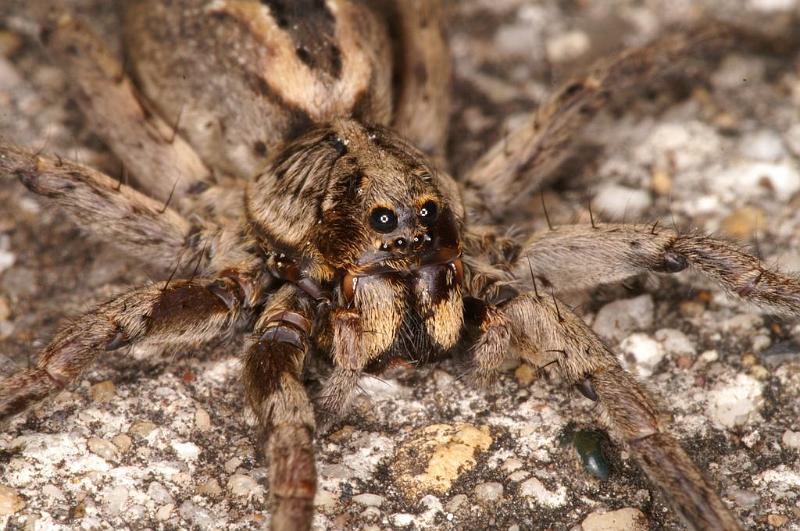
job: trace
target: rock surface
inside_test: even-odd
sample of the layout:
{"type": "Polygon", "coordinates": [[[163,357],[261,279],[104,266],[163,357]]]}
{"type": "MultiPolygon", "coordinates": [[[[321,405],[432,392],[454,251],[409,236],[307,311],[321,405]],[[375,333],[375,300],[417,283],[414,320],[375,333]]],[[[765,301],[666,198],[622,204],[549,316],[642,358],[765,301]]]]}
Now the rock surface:
{"type": "MultiPolygon", "coordinates": [[[[577,430],[597,426],[596,408],[547,370],[512,365],[487,392],[468,384],[463,364],[449,361],[427,368],[400,370],[360,382],[365,394],[356,398],[351,412],[317,439],[319,481],[314,528],[519,529],[577,529],[610,514],[642,520],[649,530],[681,528],[662,494],[651,488],[626,449],[610,443],[610,480],[600,482],[582,468],[574,447],[562,442],[577,430]],[[461,456],[444,481],[430,475],[427,488],[409,478],[423,475],[440,445],[461,456]],[[457,440],[455,428],[445,436],[424,431],[436,426],[470,425],[476,432],[472,444],[457,440]]],[[[251,414],[243,406],[239,344],[163,353],[137,348],[105,353],[69,389],[0,428],[0,528],[19,529],[262,529],[269,523],[267,468],[251,414]]],[[[603,114],[579,137],[576,153],[544,196],[552,223],[589,222],[588,203],[599,222],[625,220],[735,237],[786,270],[800,269],[800,124],[800,76],[797,57],[773,58],[738,49],[709,64],[690,61],[681,70],[689,81],[662,83],[603,114]],[[635,203],[608,193],[613,208],[599,208],[597,193],[619,189],[632,193],[635,203]]],[[[619,344],[634,333],[663,347],[662,361],[649,364],[648,384],[675,420],[671,429],[706,470],[746,529],[800,530],[800,325],[728,298],[715,284],[688,270],[675,276],[655,275],[595,291],[573,304],[622,357],[619,344]]],[[[645,43],[669,27],[689,27],[698,17],[735,18],[769,32],[773,15],[798,8],[792,0],[594,1],[466,0],[452,3],[448,30],[456,65],[449,169],[462,175],[490,145],[537,107],[559,82],[585,70],[592,60],[628,45],[645,43]]],[[[91,238],[14,179],[0,178],[0,374],[27,367],[65,321],[131,288],[167,276],[91,238]]],[[[120,168],[67,97],[69,82],[36,44],[30,20],[63,6],[81,13],[117,49],[116,15],[105,0],[6,0],[0,3],[0,138],[85,162],[119,178],[120,168]]],[[[547,229],[538,197],[526,218],[535,229],[547,229]]]]}

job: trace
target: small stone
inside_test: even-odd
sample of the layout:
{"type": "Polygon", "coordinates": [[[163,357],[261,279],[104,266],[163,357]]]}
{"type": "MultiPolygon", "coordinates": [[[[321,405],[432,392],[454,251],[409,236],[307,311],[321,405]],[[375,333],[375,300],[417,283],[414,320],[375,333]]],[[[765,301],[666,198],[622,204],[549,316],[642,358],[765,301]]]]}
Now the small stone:
{"type": "Polygon", "coordinates": [[[589,50],[590,43],[590,39],[584,32],[577,30],[573,30],[553,36],[546,41],[545,46],[548,59],[554,63],[558,63],[576,60],[589,50]]]}
{"type": "Polygon", "coordinates": [[[114,461],[118,460],[118,449],[112,442],[102,439],[93,437],[87,440],[87,446],[91,452],[108,461],[114,461]]]}
{"type": "Polygon", "coordinates": [[[468,501],[468,497],[463,494],[459,494],[454,496],[450,499],[446,505],[446,510],[451,513],[455,513],[468,501]]]}
{"type": "Polygon", "coordinates": [[[747,206],[737,209],[723,219],[721,223],[721,229],[729,236],[737,239],[746,240],[752,238],[757,232],[765,227],[765,216],[763,210],[759,208],[750,206],[747,206]]]}
{"type": "Polygon", "coordinates": [[[614,511],[604,512],[595,511],[589,514],[583,521],[581,525],[584,531],[646,531],[649,525],[646,517],[640,510],[633,508],[625,508],[614,511]]]}
{"type": "Polygon", "coordinates": [[[141,438],[145,438],[153,432],[157,427],[157,425],[151,422],[147,421],[137,421],[130,426],[129,433],[133,435],[141,438]]]}
{"type": "Polygon", "coordinates": [[[313,503],[315,507],[324,511],[329,511],[336,507],[338,500],[338,496],[332,492],[323,488],[319,488],[316,493],[313,503]]]}
{"type": "Polygon", "coordinates": [[[51,484],[49,484],[42,487],[42,493],[50,498],[57,500],[62,500],[62,501],[66,500],[65,496],[62,490],[56,486],[51,484]]]}
{"type": "Polygon", "coordinates": [[[504,472],[509,473],[516,471],[523,467],[523,462],[518,459],[513,458],[509,458],[502,464],[501,468],[504,472]]]}
{"type": "Polygon", "coordinates": [[[94,402],[104,403],[110,402],[114,398],[116,391],[114,383],[109,380],[100,382],[91,386],[89,390],[89,396],[94,402]]]}
{"type": "Polygon", "coordinates": [[[642,377],[647,377],[652,375],[655,369],[664,357],[664,350],[661,344],[646,334],[636,333],[627,337],[620,345],[620,349],[625,355],[627,360],[633,363],[639,376],[642,377]]]}
{"type": "Polygon", "coordinates": [[[738,374],[733,381],[720,381],[709,393],[710,416],[719,424],[727,428],[732,428],[746,423],[759,407],[762,400],[762,384],[757,380],[745,374],[738,374]]]}
{"type": "Polygon", "coordinates": [[[107,511],[112,515],[121,513],[129,497],[129,488],[122,486],[117,486],[106,490],[103,499],[107,511]]]}
{"type": "Polygon", "coordinates": [[[12,253],[2,249],[0,249],[0,274],[13,266],[16,260],[16,256],[12,253]]]}
{"type": "Polygon", "coordinates": [[[250,476],[243,474],[233,474],[229,480],[227,486],[230,492],[235,495],[249,498],[251,497],[263,495],[263,488],[250,476]]]}
{"type": "Polygon", "coordinates": [[[437,494],[443,494],[449,489],[455,479],[472,469],[476,463],[476,454],[489,448],[492,442],[488,427],[478,428],[464,422],[452,425],[440,424],[431,425],[417,430],[400,446],[395,457],[393,471],[397,476],[397,482],[404,487],[406,496],[413,499],[419,491],[437,494]]]}
{"type": "Polygon", "coordinates": [[[233,457],[225,462],[223,466],[225,471],[230,474],[233,474],[239,467],[243,462],[241,458],[237,457],[233,457]]]}
{"type": "Polygon", "coordinates": [[[6,321],[10,318],[12,314],[11,307],[8,301],[5,297],[0,296],[0,321],[6,321]]]}
{"type": "Polygon", "coordinates": [[[183,519],[192,524],[192,526],[204,530],[216,529],[218,526],[218,519],[211,512],[190,500],[186,500],[179,508],[179,514],[183,519]]]}
{"type": "Polygon", "coordinates": [[[593,330],[606,340],[621,341],[635,331],[650,328],[654,321],[654,303],[651,295],[645,294],[638,297],[614,301],[602,307],[598,312],[593,325],[593,330]]]}
{"type": "Polygon", "coordinates": [[[535,370],[528,363],[523,363],[517,367],[514,374],[517,381],[521,386],[528,386],[537,379],[537,375],[535,370]]]}
{"type": "Polygon", "coordinates": [[[698,317],[702,315],[705,311],[705,305],[699,302],[695,301],[682,301],[679,305],[679,311],[682,316],[687,317],[698,317]]]}
{"type": "Polygon", "coordinates": [[[651,187],[656,194],[660,196],[668,196],[672,190],[672,180],[670,176],[666,171],[660,170],[655,170],[652,175],[651,180],[651,187]]]}
{"type": "Polygon", "coordinates": [[[773,13],[782,11],[787,12],[796,8],[796,0],[748,0],[748,7],[755,10],[767,13],[773,13]]]}
{"type": "Polygon", "coordinates": [[[740,143],[740,152],[744,155],[750,158],[763,161],[775,161],[781,159],[787,155],[782,138],[776,132],[769,130],[760,130],[753,133],[742,136],[740,143]]]}
{"type": "Polygon", "coordinates": [[[211,426],[211,422],[210,417],[207,411],[202,408],[198,408],[195,413],[195,426],[198,431],[204,432],[210,430],[211,426]]]}
{"type": "Polygon", "coordinates": [[[761,361],[766,367],[774,370],[786,363],[791,362],[796,360],[800,360],[800,344],[793,341],[781,341],[760,352],[759,355],[761,361]]]}
{"type": "Polygon", "coordinates": [[[193,443],[189,442],[171,441],[170,445],[173,449],[178,457],[187,461],[193,461],[197,459],[201,449],[193,443]]]}
{"type": "Polygon", "coordinates": [[[11,31],[0,30],[0,56],[8,58],[15,54],[22,46],[22,41],[19,35],[11,31]]]}
{"type": "Polygon", "coordinates": [[[681,369],[686,370],[691,368],[694,364],[694,360],[689,356],[683,355],[676,358],[676,366],[681,369]]]}
{"type": "Polygon", "coordinates": [[[762,365],[755,365],[750,368],[749,374],[754,378],[760,381],[764,381],[770,377],[770,372],[762,365]]]}
{"type": "Polygon", "coordinates": [[[747,198],[760,196],[768,189],[779,201],[788,201],[800,188],[800,173],[794,163],[790,162],[774,163],[766,162],[739,163],[717,173],[710,173],[706,178],[719,189],[741,198],[747,198]]]}
{"type": "Polygon", "coordinates": [[[719,359],[719,353],[715,350],[709,350],[703,352],[698,359],[704,364],[712,363],[719,359]]]}
{"type": "Polygon", "coordinates": [[[385,498],[379,495],[367,493],[363,493],[352,497],[352,500],[357,503],[366,506],[380,507],[384,502],[385,498]]]}
{"type": "Polygon", "coordinates": [[[478,500],[482,502],[496,502],[502,498],[504,490],[502,484],[495,482],[488,482],[477,485],[475,488],[475,493],[478,500]]]}
{"type": "Polygon", "coordinates": [[[652,199],[649,192],[639,189],[631,188],[615,184],[605,184],[598,189],[593,201],[593,205],[613,219],[622,219],[627,217],[634,218],[640,218],[645,211],[652,206],[652,199]]]}
{"type": "Polygon", "coordinates": [[[769,514],[767,517],[767,522],[771,527],[776,528],[780,528],[786,525],[789,520],[787,516],[776,514],[769,514]]]}
{"type": "Polygon", "coordinates": [[[16,490],[9,487],[0,485],[0,516],[8,516],[16,513],[25,507],[25,503],[16,490]]]}
{"type": "Polygon", "coordinates": [[[174,503],[174,499],[167,489],[160,483],[156,481],[152,481],[148,487],[147,491],[147,495],[155,502],[158,504],[174,503]]]}
{"type": "Polygon", "coordinates": [[[757,361],[757,357],[752,354],[749,353],[742,356],[742,360],[741,361],[742,367],[747,368],[749,368],[756,364],[758,360],[757,361]]]}
{"type": "Polygon", "coordinates": [[[519,494],[525,497],[529,497],[534,499],[538,505],[550,508],[557,508],[565,505],[567,500],[567,492],[565,486],[559,486],[555,492],[547,489],[543,483],[537,478],[531,478],[520,484],[519,494]]]}
{"type": "Polygon", "coordinates": [[[406,527],[411,526],[414,522],[415,518],[413,514],[405,513],[398,513],[391,515],[391,521],[393,525],[400,527],[406,527]]]}
{"type": "Polygon", "coordinates": [[[165,521],[169,519],[171,515],[175,508],[175,506],[171,503],[162,506],[158,508],[155,514],[156,519],[160,521],[165,521]]]}
{"type": "Polygon", "coordinates": [[[112,438],[111,441],[117,448],[123,454],[127,452],[131,446],[132,440],[128,435],[121,433],[112,438]]]}
{"type": "Polygon", "coordinates": [[[782,443],[784,447],[789,448],[800,451],[800,432],[796,431],[786,430],[783,434],[782,439],[782,443]]]}
{"type": "Polygon", "coordinates": [[[210,478],[203,483],[196,489],[199,494],[215,497],[219,496],[222,492],[222,489],[218,481],[214,478],[210,478]]]}

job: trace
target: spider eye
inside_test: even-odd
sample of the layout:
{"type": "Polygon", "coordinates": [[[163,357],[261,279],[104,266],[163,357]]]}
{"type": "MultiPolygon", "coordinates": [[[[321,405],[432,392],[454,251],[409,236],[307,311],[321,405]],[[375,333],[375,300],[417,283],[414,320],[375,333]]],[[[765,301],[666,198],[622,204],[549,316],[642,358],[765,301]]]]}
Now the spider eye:
{"type": "Polygon", "coordinates": [[[437,218],[437,206],[435,202],[429,200],[423,204],[419,212],[419,216],[422,224],[429,227],[433,225],[437,218]]]}
{"type": "Polygon", "coordinates": [[[398,225],[398,219],[395,213],[390,209],[383,207],[379,207],[372,210],[369,218],[369,222],[372,228],[378,232],[383,233],[388,233],[393,231],[398,225]]]}

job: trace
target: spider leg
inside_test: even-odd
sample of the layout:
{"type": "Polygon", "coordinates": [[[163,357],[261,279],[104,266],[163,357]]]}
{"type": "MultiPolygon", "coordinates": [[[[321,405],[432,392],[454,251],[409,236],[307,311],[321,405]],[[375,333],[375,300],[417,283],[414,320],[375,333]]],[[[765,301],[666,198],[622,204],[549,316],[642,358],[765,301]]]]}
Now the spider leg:
{"type": "Polygon", "coordinates": [[[620,281],[643,272],[658,272],[673,273],[691,267],[713,279],[729,293],[768,310],[786,315],[800,315],[800,279],[768,269],[760,260],[731,243],[695,234],[679,234],[669,229],[660,229],[652,225],[598,224],[594,226],[564,226],[531,236],[514,272],[518,279],[529,279],[532,274],[539,280],[553,285],[557,291],[588,288],[599,284],[620,281]]]}
{"type": "MultiPolygon", "coordinates": [[[[219,247],[231,247],[230,238],[214,226],[194,225],[174,210],[94,169],[59,158],[54,159],[37,155],[13,146],[0,143],[0,175],[15,176],[31,191],[48,198],[62,208],[82,227],[97,235],[99,239],[110,242],[129,254],[168,271],[178,268],[189,273],[195,268],[202,272],[209,271],[214,255],[221,254],[219,247]],[[204,261],[198,268],[198,260],[204,261]]],[[[204,193],[216,193],[216,186],[204,193]]]]}
{"type": "Polygon", "coordinates": [[[575,385],[586,397],[598,402],[604,413],[602,417],[612,431],[630,447],[633,454],[650,479],[663,490],[675,509],[693,529],[733,530],[741,528],[698,468],[667,429],[666,420],[647,391],[628,373],[622,368],[614,355],[581,319],[548,294],[524,293],[499,305],[492,306],[473,299],[468,306],[468,315],[473,326],[482,331],[473,349],[474,360],[479,376],[490,377],[498,371],[508,346],[512,345],[521,358],[537,366],[555,362],[566,382],[575,385]],[[501,341],[480,342],[487,333],[501,336],[501,341]]]}
{"type": "Polygon", "coordinates": [[[451,77],[450,52],[444,35],[445,9],[442,0],[394,0],[392,8],[397,13],[388,23],[397,25],[398,39],[403,50],[395,55],[402,63],[398,66],[402,83],[399,90],[393,125],[395,130],[408,138],[420,149],[441,163],[444,159],[450,108],[449,96],[451,77]]]}
{"type": "Polygon", "coordinates": [[[565,84],[524,123],[495,144],[474,165],[464,178],[467,191],[466,199],[470,206],[490,220],[500,220],[505,213],[530,199],[530,194],[540,188],[554,173],[569,155],[578,131],[588,123],[611,101],[623,101],[671,74],[676,74],[689,57],[712,56],[732,45],[740,46],[755,40],[754,45],[762,45],[758,37],[737,28],[719,24],[708,26],[691,32],[665,36],[644,47],[628,49],[609,61],[597,62],[586,77],[573,79],[565,84]]]}
{"type": "Polygon", "coordinates": [[[65,15],[56,23],[45,28],[41,38],[53,56],[69,75],[75,99],[91,123],[92,128],[110,147],[147,193],[158,200],[181,206],[186,195],[207,188],[212,182],[211,172],[191,147],[177,132],[178,123],[170,125],[145,105],[143,100],[117,60],[100,39],[78,20],[65,15]]]}
{"type": "Polygon", "coordinates": [[[276,292],[255,326],[254,341],[245,355],[244,378],[247,398],[264,432],[264,449],[270,463],[270,490],[272,510],[271,528],[276,531],[299,530],[310,529],[313,512],[313,501],[316,490],[316,475],[313,446],[314,410],[301,378],[310,340],[312,309],[306,297],[299,294],[296,287],[287,285],[276,292]]]}
{"type": "Polygon", "coordinates": [[[222,337],[232,332],[237,324],[244,321],[256,291],[246,275],[231,272],[229,276],[195,281],[178,281],[156,284],[131,291],[95,308],[63,328],[42,352],[33,368],[23,370],[0,382],[0,421],[10,417],[69,385],[100,353],[113,351],[127,345],[148,344],[195,345],[222,337]]]}

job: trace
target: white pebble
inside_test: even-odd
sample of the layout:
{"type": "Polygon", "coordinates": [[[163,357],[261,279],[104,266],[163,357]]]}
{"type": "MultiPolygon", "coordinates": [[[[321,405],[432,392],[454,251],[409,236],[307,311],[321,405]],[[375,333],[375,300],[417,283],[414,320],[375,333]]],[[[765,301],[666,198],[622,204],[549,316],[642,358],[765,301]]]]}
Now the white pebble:
{"type": "Polygon", "coordinates": [[[533,498],[539,505],[552,508],[560,507],[566,504],[567,498],[567,492],[565,486],[559,486],[555,492],[548,490],[540,480],[536,478],[532,478],[527,480],[520,485],[520,494],[525,497],[533,498]]]}
{"type": "Polygon", "coordinates": [[[769,130],[761,130],[745,136],[740,140],[740,150],[742,154],[750,158],[762,161],[773,162],[787,155],[782,139],[776,132],[769,130]]]}
{"type": "Polygon", "coordinates": [[[15,262],[16,258],[15,254],[4,250],[0,250],[0,273],[1,273],[13,266],[15,262]]]}
{"type": "Polygon", "coordinates": [[[795,450],[800,450],[800,432],[788,430],[786,430],[782,437],[782,442],[783,446],[787,448],[791,448],[795,450]]]}
{"type": "Polygon", "coordinates": [[[598,312],[593,325],[594,331],[607,340],[620,341],[635,331],[652,327],[654,319],[654,305],[651,295],[645,294],[638,297],[614,301],[602,307],[598,312]]]}
{"type": "Polygon", "coordinates": [[[677,356],[681,355],[696,356],[696,345],[680,330],[668,328],[664,328],[656,331],[654,335],[655,339],[661,342],[666,352],[677,356]]]}
{"type": "Polygon", "coordinates": [[[545,44],[548,58],[551,62],[557,63],[575,60],[585,53],[589,49],[590,43],[590,39],[584,32],[577,30],[567,32],[557,35],[548,39],[545,44]]]}
{"type": "Polygon", "coordinates": [[[716,173],[708,172],[706,179],[709,184],[725,190],[731,195],[742,199],[761,195],[767,190],[765,183],[773,190],[776,198],[782,201],[788,201],[800,188],[800,173],[793,162],[787,161],[780,163],[765,162],[743,163],[734,165],[716,173]]]}
{"type": "Polygon", "coordinates": [[[254,479],[247,475],[243,474],[233,474],[229,480],[227,485],[228,489],[232,494],[249,498],[255,496],[257,497],[263,495],[263,489],[254,479]]]}
{"type": "Polygon", "coordinates": [[[748,5],[749,8],[767,13],[783,11],[790,11],[796,8],[796,0],[749,0],[748,5]]]}
{"type": "Polygon", "coordinates": [[[757,380],[745,374],[738,374],[733,381],[723,381],[717,384],[709,394],[710,414],[715,421],[722,426],[729,428],[745,424],[760,405],[762,396],[762,384],[757,380]]]}
{"type": "Polygon", "coordinates": [[[641,189],[632,188],[615,184],[606,184],[599,187],[593,201],[593,205],[610,217],[614,219],[631,218],[639,218],[652,204],[652,199],[649,192],[641,189]]]}
{"type": "Polygon", "coordinates": [[[170,444],[179,458],[188,461],[192,461],[197,459],[201,449],[193,443],[189,442],[172,441],[170,444]]]}
{"type": "Polygon", "coordinates": [[[497,482],[487,482],[477,485],[475,488],[476,497],[483,502],[494,502],[499,500],[503,495],[503,485],[497,482]]]}
{"type": "Polygon", "coordinates": [[[352,498],[355,502],[365,506],[370,506],[379,507],[383,504],[385,500],[382,496],[374,494],[368,493],[363,493],[357,495],[352,498]]]}
{"type": "Polygon", "coordinates": [[[654,370],[664,357],[664,350],[661,344],[646,334],[640,333],[636,333],[627,337],[620,345],[621,351],[626,355],[626,359],[632,360],[635,365],[636,371],[640,377],[647,377],[652,375],[654,370]]]}
{"type": "Polygon", "coordinates": [[[117,514],[121,512],[128,499],[129,489],[123,486],[117,486],[109,489],[104,494],[103,499],[109,514],[117,514]]]}

